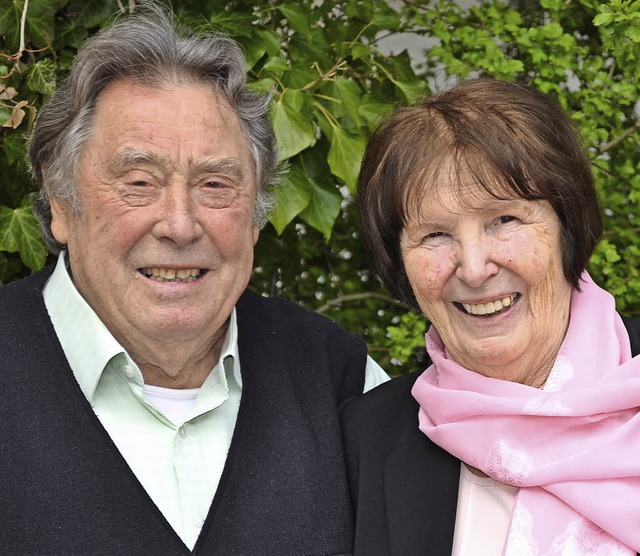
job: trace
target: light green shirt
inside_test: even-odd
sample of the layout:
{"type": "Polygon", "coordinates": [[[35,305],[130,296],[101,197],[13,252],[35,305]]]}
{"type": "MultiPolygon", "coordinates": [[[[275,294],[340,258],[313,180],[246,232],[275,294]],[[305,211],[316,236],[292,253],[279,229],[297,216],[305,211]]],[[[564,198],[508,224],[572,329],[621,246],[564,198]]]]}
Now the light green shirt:
{"type": "MultiPolygon", "coordinates": [[[[240,403],[242,383],[238,355],[236,310],[232,312],[219,361],[200,389],[178,390],[146,386],[139,368],[116,340],[76,289],[66,269],[63,252],[44,290],[45,303],[57,335],[76,379],[99,419],[132,470],[151,498],[186,545],[193,549],[206,517],[219,481],[230,445],[240,403]]],[[[365,391],[387,380],[389,376],[369,357],[366,368],[365,391]]]]}

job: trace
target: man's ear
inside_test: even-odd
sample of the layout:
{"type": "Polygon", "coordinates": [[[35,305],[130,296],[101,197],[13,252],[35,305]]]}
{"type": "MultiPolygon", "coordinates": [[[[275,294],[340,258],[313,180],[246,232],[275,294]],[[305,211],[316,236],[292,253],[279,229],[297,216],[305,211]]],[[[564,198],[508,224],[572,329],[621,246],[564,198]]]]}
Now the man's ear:
{"type": "Polygon", "coordinates": [[[68,242],[72,215],[70,207],[56,199],[50,198],[51,212],[52,216],[51,227],[51,231],[57,242],[66,245],[68,242]]]}
{"type": "Polygon", "coordinates": [[[255,246],[259,237],[260,229],[258,226],[254,226],[253,231],[253,245],[255,246]]]}

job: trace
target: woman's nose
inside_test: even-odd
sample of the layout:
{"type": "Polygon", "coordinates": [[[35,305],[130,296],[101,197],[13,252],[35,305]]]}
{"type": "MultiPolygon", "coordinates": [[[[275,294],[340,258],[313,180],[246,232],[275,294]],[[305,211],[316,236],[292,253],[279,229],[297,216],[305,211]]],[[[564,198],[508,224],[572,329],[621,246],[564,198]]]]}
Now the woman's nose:
{"type": "Polygon", "coordinates": [[[456,276],[470,287],[477,288],[482,286],[488,278],[498,273],[498,266],[494,259],[494,243],[490,238],[484,237],[459,242],[456,255],[456,276]]]}

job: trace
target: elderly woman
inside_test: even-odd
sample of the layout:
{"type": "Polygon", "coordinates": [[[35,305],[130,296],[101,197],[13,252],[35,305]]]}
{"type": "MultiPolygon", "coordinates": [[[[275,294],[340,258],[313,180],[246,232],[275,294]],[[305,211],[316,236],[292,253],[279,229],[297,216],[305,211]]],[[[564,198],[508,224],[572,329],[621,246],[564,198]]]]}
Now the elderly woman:
{"type": "Polygon", "coordinates": [[[612,297],[593,282],[585,268],[603,229],[589,162],[569,118],[550,98],[531,88],[502,81],[473,80],[394,113],[374,134],[364,159],[358,188],[363,236],[375,268],[390,292],[405,302],[420,309],[431,324],[425,341],[432,364],[422,374],[397,378],[349,404],[343,413],[351,492],[357,519],[355,555],[389,555],[627,555],[640,550],[640,359],[631,359],[640,349],[640,323],[619,317],[612,297]]]}

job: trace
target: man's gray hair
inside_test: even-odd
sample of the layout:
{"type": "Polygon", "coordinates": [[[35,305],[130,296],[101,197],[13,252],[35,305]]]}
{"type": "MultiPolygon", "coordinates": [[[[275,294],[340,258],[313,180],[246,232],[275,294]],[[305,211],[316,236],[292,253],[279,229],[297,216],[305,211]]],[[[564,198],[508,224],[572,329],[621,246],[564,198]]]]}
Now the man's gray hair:
{"type": "Polygon", "coordinates": [[[218,35],[188,35],[179,33],[170,14],[156,4],[147,4],[144,13],[130,16],[89,39],[77,55],[69,77],[41,108],[29,143],[29,158],[33,174],[40,187],[40,195],[34,203],[34,212],[40,219],[47,244],[54,254],[64,247],[56,241],[51,232],[51,198],[67,204],[79,215],[81,208],[76,189],[77,172],[85,143],[92,132],[96,104],[100,94],[112,81],[123,78],[139,84],[149,86],[210,84],[227,100],[239,120],[254,162],[257,184],[257,196],[253,223],[261,227],[267,222],[274,203],[271,189],[277,174],[277,157],[274,134],[267,117],[269,98],[246,89],[246,64],[240,48],[231,38],[218,35]]]}

